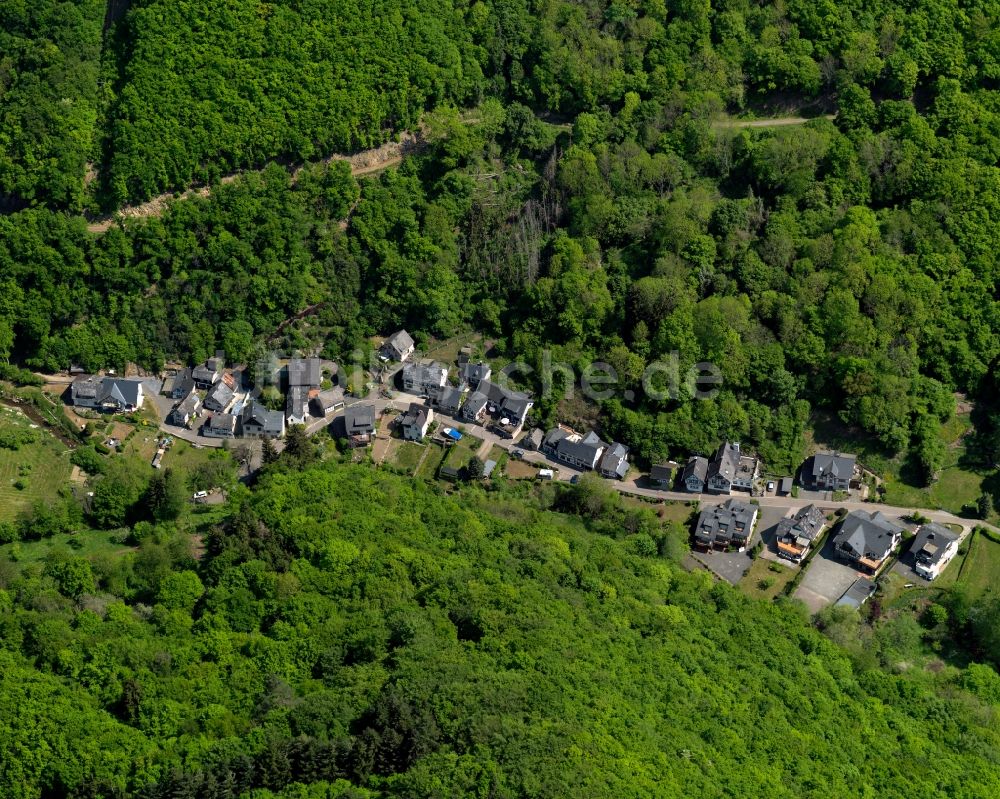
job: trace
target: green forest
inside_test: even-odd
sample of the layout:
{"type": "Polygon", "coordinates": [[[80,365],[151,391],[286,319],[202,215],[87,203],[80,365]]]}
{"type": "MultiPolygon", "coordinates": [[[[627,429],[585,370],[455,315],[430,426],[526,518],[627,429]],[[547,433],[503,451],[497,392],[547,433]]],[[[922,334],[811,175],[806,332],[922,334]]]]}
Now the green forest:
{"type": "Polygon", "coordinates": [[[199,560],[191,557],[187,521],[136,522],[138,543],[132,553],[92,559],[55,549],[43,561],[0,564],[0,763],[0,792],[6,797],[317,797],[777,796],[990,797],[998,792],[1000,678],[989,666],[895,674],[883,668],[899,641],[888,633],[853,655],[813,628],[797,604],[750,602],[731,587],[677,567],[685,533],[650,510],[595,502],[586,485],[532,494],[525,485],[487,492],[472,486],[450,496],[423,483],[335,460],[318,465],[304,452],[279,459],[252,490],[236,490],[224,517],[209,528],[199,560]]]}

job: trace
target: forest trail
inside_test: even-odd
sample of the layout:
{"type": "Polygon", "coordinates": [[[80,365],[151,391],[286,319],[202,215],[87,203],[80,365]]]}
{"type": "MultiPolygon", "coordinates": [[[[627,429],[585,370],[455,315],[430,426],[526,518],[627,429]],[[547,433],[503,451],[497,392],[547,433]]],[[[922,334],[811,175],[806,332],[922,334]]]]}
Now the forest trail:
{"type": "MultiPolygon", "coordinates": [[[[362,176],[372,174],[401,163],[404,157],[421,150],[425,143],[421,132],[403,132],[398,141],[390,141],[378,147],[348,155],[336,154],[330,156],[317,163],[330,163],[334,161],[348,161],[353,176],[362,176]]],[[[161,216],[171,201],[210,196],[211,188],[207,186],[178,192],[167,192],[141,204],[126,206],[109,216],[89,221],[86,228],[93,233],[102,233],[108,230],[120,219],[148,218],[161,216]]],[[[243,176],[261,170],[241,170],[222,177],[219,182],[223,184],[231,183],[243,176]]],[[[294,184],[304,166],[299,165],[292,170],[291,179],[294,184]]]]}
{"type": "Polygon", "coordinates": [[[735,119],[727,117],[713,122],[713,127],[720,128],[763,128],[802,125],[814,119],[824,119],[832,121],[836,118],[832,113],[814,117],[787,116],[783,117],[747,120],[735,119]]]}

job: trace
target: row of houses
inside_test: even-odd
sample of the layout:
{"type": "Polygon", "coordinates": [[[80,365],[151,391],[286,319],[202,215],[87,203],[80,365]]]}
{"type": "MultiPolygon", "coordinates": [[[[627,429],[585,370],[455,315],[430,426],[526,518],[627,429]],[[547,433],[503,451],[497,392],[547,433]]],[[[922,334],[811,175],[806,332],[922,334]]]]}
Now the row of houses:
{"type": "MultiPolygon", "coordinates": [[[[602,476],[611,479],[623,479],[627,473],[629,468],[627,447],[617,442],[605,443],[593,430],[582,436],[571,429],[560,426],[546,432],[537,448],[550,458],[566,464],[576,469],[597,472],[602,476]]],[[[526,444],[530,446],[534,443],[530,435],[526,444]]]]}
{"type": "MultiPolygon", "coordinates": [[[[730,494],[734,491],[751,491],[761,476],[762,464],[755,455],[742,450],[739,443],[726,441],[721,445],[711,458],[696,455],[689,458],[680,475],[679,482],[682,489],[691,493],[730,494]]],[[[805,489],[821,491],[850,491],[857,482],[859,471],[855,455],[836,452],[820,452],[806,460],[799,472],[799,482],[805,489]]],[[[651,485],[668,489],[673,470],[665,464],[654,465],[650,473],[651,485]]],[[[791,493],[793,481],[790,476],[779,479],[776,489],[779,496],[791,493]]]]}

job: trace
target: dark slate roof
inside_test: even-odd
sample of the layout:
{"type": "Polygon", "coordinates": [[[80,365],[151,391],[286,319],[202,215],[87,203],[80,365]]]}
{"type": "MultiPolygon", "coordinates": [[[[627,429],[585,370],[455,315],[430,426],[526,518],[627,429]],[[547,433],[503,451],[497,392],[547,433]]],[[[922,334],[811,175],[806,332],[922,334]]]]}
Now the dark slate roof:
{"type": "Polygon", "coordinates": [[[320,387],[321,379],[321,363],[318,357],[290,359],[286,367],[287,381],[288,386],[320,387]]]}
{"type": "Polygon", "coordinates": [[[707,479],[720,475],[729,481],[735,480],[740,461],[740,451],[738,443],[725,442],[720,446],[708,468],[707,479]]]}
{"type": "Polygon", "coordinates": [[[602,471],[614,471],[620,478],[624,477],[628,470],[628,466],[627,457],[628,451],[625,446],[617,442],[613,442],[606,450],[601,460],[600,467],[602,471]]]}
{"type": "Polygon", "coordinates": [[[427,420],[428,415],[427,408],[417,403],[411,403],[408,409],[403,415],[401,419],[401,425],[408,427],[414,427],[421,428],[427,420]]]}
{"type": "Polygon", "coordinates": [[[835,605],[860,608],[875,590],[876,586],[875,582],[865,577],[859,577],[840,598],[835,605]]]}
{"type": "Polygon", "coordinates": [[[374,405],[366,404],[361,405],[354,405],[348,408],[345,412],[345,424],[348,431],[364,429],[370,432],[374,430],[375,422],[375,409],[374,405]]]}
{"type": "Polygon", "coordinates": [[[92,399],[96,400],[101,390],[102,379],[94,376],[77,377],[73,382],[71,393],[74,398],[88,399],[92,399]]]}
{"type": "Polygon", "coordinates": [[[576,441],[563,437],[556,445],[556,451],[560,454],[591,465],[595,465],[603,447],[603,443],[599,439],[595,440],[586,438],[576,441]]]}
{"type": "Polygon", "coordinates": [[[487,396],[479,391],[475,391],[468,396],[463,404],[462,408],[463,414],[471,418],[475,416],[486,407],[489,400],[487,396]]]}
{"type": "Polygon", "coordinates": [[[699,516],[695,536],[700,543],[709,545],[717,540],[728,542],[738,533],[740,538],[748,538],[757,512],[753,505],[735,499],[731,499],[722,504],[706,507],[699,516]]]}
{"type": "Polygon", "coordinates": [[[174,412],[183,415],[185,414],[190,415],[194,414],[200,406],[201,401],[196,391],[192,389],[185,398],[180,401],[174,408],[174,412]]]}
{"type": "Polygon", "coordinates": [[[288,393],[286,399],[286,416],[301,417],[306,416],[306,410],[308,398],[308,387],[304,385],[294,385],[289,387],[288,393]]]}
{"type": "Polygon", "coordinates": [[[386,344],[392,346],[397,352],[402,352],[407,350],[414,345],[414,341],[405,329],[401,329],[393,334],[387,339],[386,344]]]}
{"type": "Polygon", "coordinates": [[[99,401],[103,403],[114,401],[125,406],[138,406],[142,380],[111,378],[106,377],[101,382],[99,401]]]}
{"type": "Polygon", "coordinates": [[[778,523],[776,530],[776,535],[779,540],[797,543],[801,545],[813,542],[826,522],[825,516],[816,506],[811,504],[801,509],[791,518],[787,517],[781,519],[778,523]]]}
{"type": "Polygon", "coordinates": [[[424,363],[410,362],[403,367],[403,377],[404,381],[426,386],[442,386],[447,379],[448,368],[438,362],[424,363]]]}
{"type": "Polygon", "coordinates": [[[958,534],[937,523],[929,523],[923,525],[919,530],[911,547],[917,562],[928,566],[932,566],[941,560],[948,546],[960,538],[958,534]]]}
{"type": "Polygon", "coordinates": [[[211,388],[206,397],[206,401],[211,401],[217,404],[221,407],[227,407],[234,397],[234,392],[226,383],[220,381],[211,388]]]}
{"type": "Polygon", "coordinates": [[[456,387],[445,385],[432,394],[432,398],[435,403],[442,408],[453,411],[458,409],[461,403],[462,391],[456,387]]]}
{"type": "Polygon", "coordinates": [[[669,481],[672,474],[672,469],[668,466],[664,464],[655,464],[651,467],[650,474],[650,479],[657,481],[669,481]]]}
{"type": "Polygon", "coordinates": [[[707,459],[701,456],[693,456],[688,461],[682,473],[682,480],[685,481],[691,476],[696,476],[703,482],[706,480],[708,471],[708,463],[707,459]]]}
{"type": "Polygon", "coordinates": [[[550,430],[546,433],[542,444],[547,448],[555,448],[559,442],[567,437],[569,435],[563,428],[557,427],[550,430]]]}
{"type": "Polygon", "coordinates": [[[496,383],[489,380],[482,380],[479,384],[476,391],[470,396],[470,400],[478,394],[485,396],[490,404],[504,413],[521,420],[526,412],[531,402],[529,395],[503,387],[496,383]]]}
{"type": "Polygon", "coordinates": [[[834,540],[835,547],[842,548],[846,545],[857,556],[875,560],[881,560],[888,555],[895,535],[902,532],[903,526],[880,512],[870,513],[859,510],[847,514],[834,540]]]}
{"type": "Polygon", "coordinates": [[[183,394],[185,397],[194,387],[194,380],[192,376],[192,371],[189,367],[182,370],[175,375],[171,390],[174,393],[183,394]]]}
{"type": "Polygon", "coordinates": [[[236,424],[237,417],[231,414],[225,413],[214,413],[205,425],[212,431],[221,432],[234,433],[236,424]]]}
{"type": "Polygon", "coordinates": [[[217,363],[216,359],[210,359],[204,364],[200,364],[193,369],[191,374],[194,380],[205,383],[214,382],[218,375],[218,369],[215,364],[217,363]]]}
{"type": "Polygon", "coordinates": [[[261,404],[257,402],[250,402],[245,407],[243,413],[243,424],[245,425],[249,423],[260,426],[266,429],[271,429],[282,428],[284,423],[284,415],[279,411],[271,411],[261,404]]]}
{"type": "Polygon", "coordinates": [[[321,407],[328,408],[340,403],[344,402],[345,393],[343,388],[338,385],[333,388],[319,392],[315,399],[321,407]]]}
{"type": "Polygon", "coordinates": [[[472,383],[478,383],[479,381],[489,379],[491,372],[491,367],[487,364],[483,362],[474,363],[470,362],[466,362],[461,366],[460,373],[461,378],[466,381],[472,383]]]}
{"type": "Polygon", "coordinates": [[[856,456],[851,454],[821,452],[814,455],[810,467],[810,473],[814,482],[825,474],[831,474],[835,477],[842,479],[850,479],[853,473],[856,461],[856,456]]]}

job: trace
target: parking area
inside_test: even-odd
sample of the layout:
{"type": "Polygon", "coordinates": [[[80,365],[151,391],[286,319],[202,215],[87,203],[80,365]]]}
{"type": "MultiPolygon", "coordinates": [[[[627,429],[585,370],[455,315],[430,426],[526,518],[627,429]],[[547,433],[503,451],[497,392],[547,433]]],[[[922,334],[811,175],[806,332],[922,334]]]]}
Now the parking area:
{"type": "Polygon", "coordinates": [[[801,583],[793,596],[804,602],[812,613],[816,613],[823,608],[837,601],[860,576],[867,576],[842,561],[835,555],[832,536],[828,536],[822,551],[813,558],[801,583]]]}
{"type": "Polygon", "coordinates": [[[752,564],[752,560],[746,552],[729,551],[731,552],[714,551],[704,552],[693,549],[691,555],[707,568],[721,578],[734,585],[740,581],[752,564]]]}
{"type": "Polygon", "coordinates": [[[798,568],[788,560],[780,560],[777,553],[776,540],[776,527],[781,519],[792,513],[791,509],[775,506],[760,506],[759,517],[757,524],[757,531],[764,545],[760,556],[793,568],[798,568]]]}

